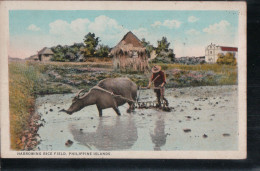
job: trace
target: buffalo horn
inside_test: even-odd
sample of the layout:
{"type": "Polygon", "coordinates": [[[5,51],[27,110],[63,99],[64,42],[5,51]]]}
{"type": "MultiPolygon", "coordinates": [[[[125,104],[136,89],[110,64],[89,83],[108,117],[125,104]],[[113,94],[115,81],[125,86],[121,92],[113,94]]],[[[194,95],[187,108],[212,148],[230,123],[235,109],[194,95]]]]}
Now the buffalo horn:
{"type": "Polygon", "coordinates": [[[84,91],[84,89],[81,89],[76,95],[77,98],[79,98],[80,93],[84,91]]]}
{"type": "Polygon", "coordinates": [[[58,112],[68,112],[64,109],[63,109],[58,112]]]}

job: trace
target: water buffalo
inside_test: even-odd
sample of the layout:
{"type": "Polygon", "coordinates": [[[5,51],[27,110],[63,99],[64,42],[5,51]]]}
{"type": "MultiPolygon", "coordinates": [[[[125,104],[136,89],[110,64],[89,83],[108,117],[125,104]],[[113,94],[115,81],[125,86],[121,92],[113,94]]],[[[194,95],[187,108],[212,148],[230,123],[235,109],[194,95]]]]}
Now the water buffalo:
{"type": "Polygon", "coordinates": [[[128,78],[108,78],[101,81],[87,93],[80,95],[83,91],[84,90],[80,90],[77,94],[72,101],[72,103],[68,110],[61,110],[71,115],[73,113],[78,111],[87,106],[96,104],[99,114],[100,118],[102,115],[102,110],[108,108],[113,108],[117,114],[117,115],[121,115],[120,110],[119,112],[118,106],[120,106],[126,103],[126,101],[129,105],[129,109],[127,111],[129,114],[134,108],[134,101],[136,100],[137,94],[137,85],[128,78]],[[122,98],[113,95],[120,95],[124,97],[122,98]],[[112,94],[108,92],[112,92],[114,94],[112,94]],[[105,91],[102,90],[107,90],[105,91]]]}

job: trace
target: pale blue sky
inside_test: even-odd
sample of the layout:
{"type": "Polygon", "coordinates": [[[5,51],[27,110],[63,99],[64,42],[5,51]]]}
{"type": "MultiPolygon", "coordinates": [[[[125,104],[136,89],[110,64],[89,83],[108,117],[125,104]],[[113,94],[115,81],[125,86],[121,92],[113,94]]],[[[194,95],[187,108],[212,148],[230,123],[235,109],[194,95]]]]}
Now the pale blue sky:
{"type": "Polygon", "coordinates": [[[9,54],[11,56],[20,57],[24,58],[34,54],[44,46],[50,47],[54,45],[69,45],[75,42],[82,42],[84,36],[89,32],[93,32],[101,39],[101,43],[108,45],[112,47],[116,45],[128,31],[132,31],[139,39],[144,38],[155,46],[157,45],[157,41],[163,36],[167,37],[177,56],[193,56],[204,55],[205,47],[211,42],[219,45],[228,46],[237,46],[238,16],[238,11],[95,11],[91,10],[85,11],[79,11],[37,10],[14,10],[9,12],[10,47],[9,54]]]}

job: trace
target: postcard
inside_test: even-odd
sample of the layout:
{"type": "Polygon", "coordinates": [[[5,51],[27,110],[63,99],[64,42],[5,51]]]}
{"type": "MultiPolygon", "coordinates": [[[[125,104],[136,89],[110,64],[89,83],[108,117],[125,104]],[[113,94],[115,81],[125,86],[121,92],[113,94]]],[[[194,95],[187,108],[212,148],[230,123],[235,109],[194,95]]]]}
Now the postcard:
{"type": "Polygon", "coordinates": [[[1,30],[0,50],[1,78],[1,107],[1,158],[85,158],[150,159],[246,159],[246,97],[246,2],[147,2],[100,1],[94,2],[70,1],[10,1],[0,2],[1,30]]]}

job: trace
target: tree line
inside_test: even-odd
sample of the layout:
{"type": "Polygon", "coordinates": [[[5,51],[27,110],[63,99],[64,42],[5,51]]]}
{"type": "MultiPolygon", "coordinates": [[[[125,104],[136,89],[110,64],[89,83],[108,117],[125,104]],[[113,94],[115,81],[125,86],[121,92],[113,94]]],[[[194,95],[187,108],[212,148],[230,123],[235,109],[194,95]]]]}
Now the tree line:
{"type": "Polygon", "coordinates": [[[87,33],[89,34],[85,35],[83,41],[85,43],[74,43],[73,45],[69,46],[65,45],[65,46],[58,45],[51,48],[54,53],[54,54],[51,60],[54,61],[60,61],[64,62],[69,61],[84,61],[89,57],[108,57],[109,53],[111,49],[109,46],[101,44],[99,44],[100,40],[98,36],[97,38],[94,33],[87,33]]]}
{"type": "MultiPolygon", "coordinates": [[[[96,58],[110,57],[109,54],[112,48],[107,45],[102,44],[98,44],[100,43],[100,38],[96,37],[95,33],[91,33],[89,32],[88,34],[84,36],[83,43],[73,43],[75,44],[69,46],[67,45],[62,46],[60,45],[55,46],[50,49],[55,53],[51,59],[53,61],[67,62],[70,61],[85,61],[90,57],[98,57],[96,58]]],[[[158,40],[157,43],[157,47],[155,47],[143,38],[141,41],[142,45],[146,48],[146,50],[148,57],[150,57],[153,50],[154,51],[155,51],[157,57],[161,58],[162,62],[166,60],[173,62],[175,57],[173,51],[174,50],[169,48],[170,44],[167,39],[166,37],[162,37],[162,40],[158,40]]]]}
{"type": "MultiPolygon", "coordinates": [[[[112,48],[108,46],[103,44],[99,44],[100,42],[100,38],[96,37],[95,33],[90,32],[84,36],[83,43],[75,43],[69,46],[67,45],[64,46],[58,45],[51,48],[54,53],[53,57],[50,59],[53,61],[59,61],[63,62],[74,61],[78,61],[82,62],[86,60],[91,57],[95,57],[99,58],[110,57],[109,54],[112,48]]],[[[157,41],[157,47],[155,47],[148,41],[144,38],[140,39],[142,44],[146,49],[146,52],[149,58],[153,58],[151,61],[154,63],[175,63],[173,62],[180,63],[175,57],[174,51],[170,48],[170,44],[166,37],[162,37],[162,39],[157,41]]],[[[233,53],[229,53],[224,54],[218,54],[218,58],[217,63],[219,64],[234,65],[238,64],[237,63],[233,53]]]]}

